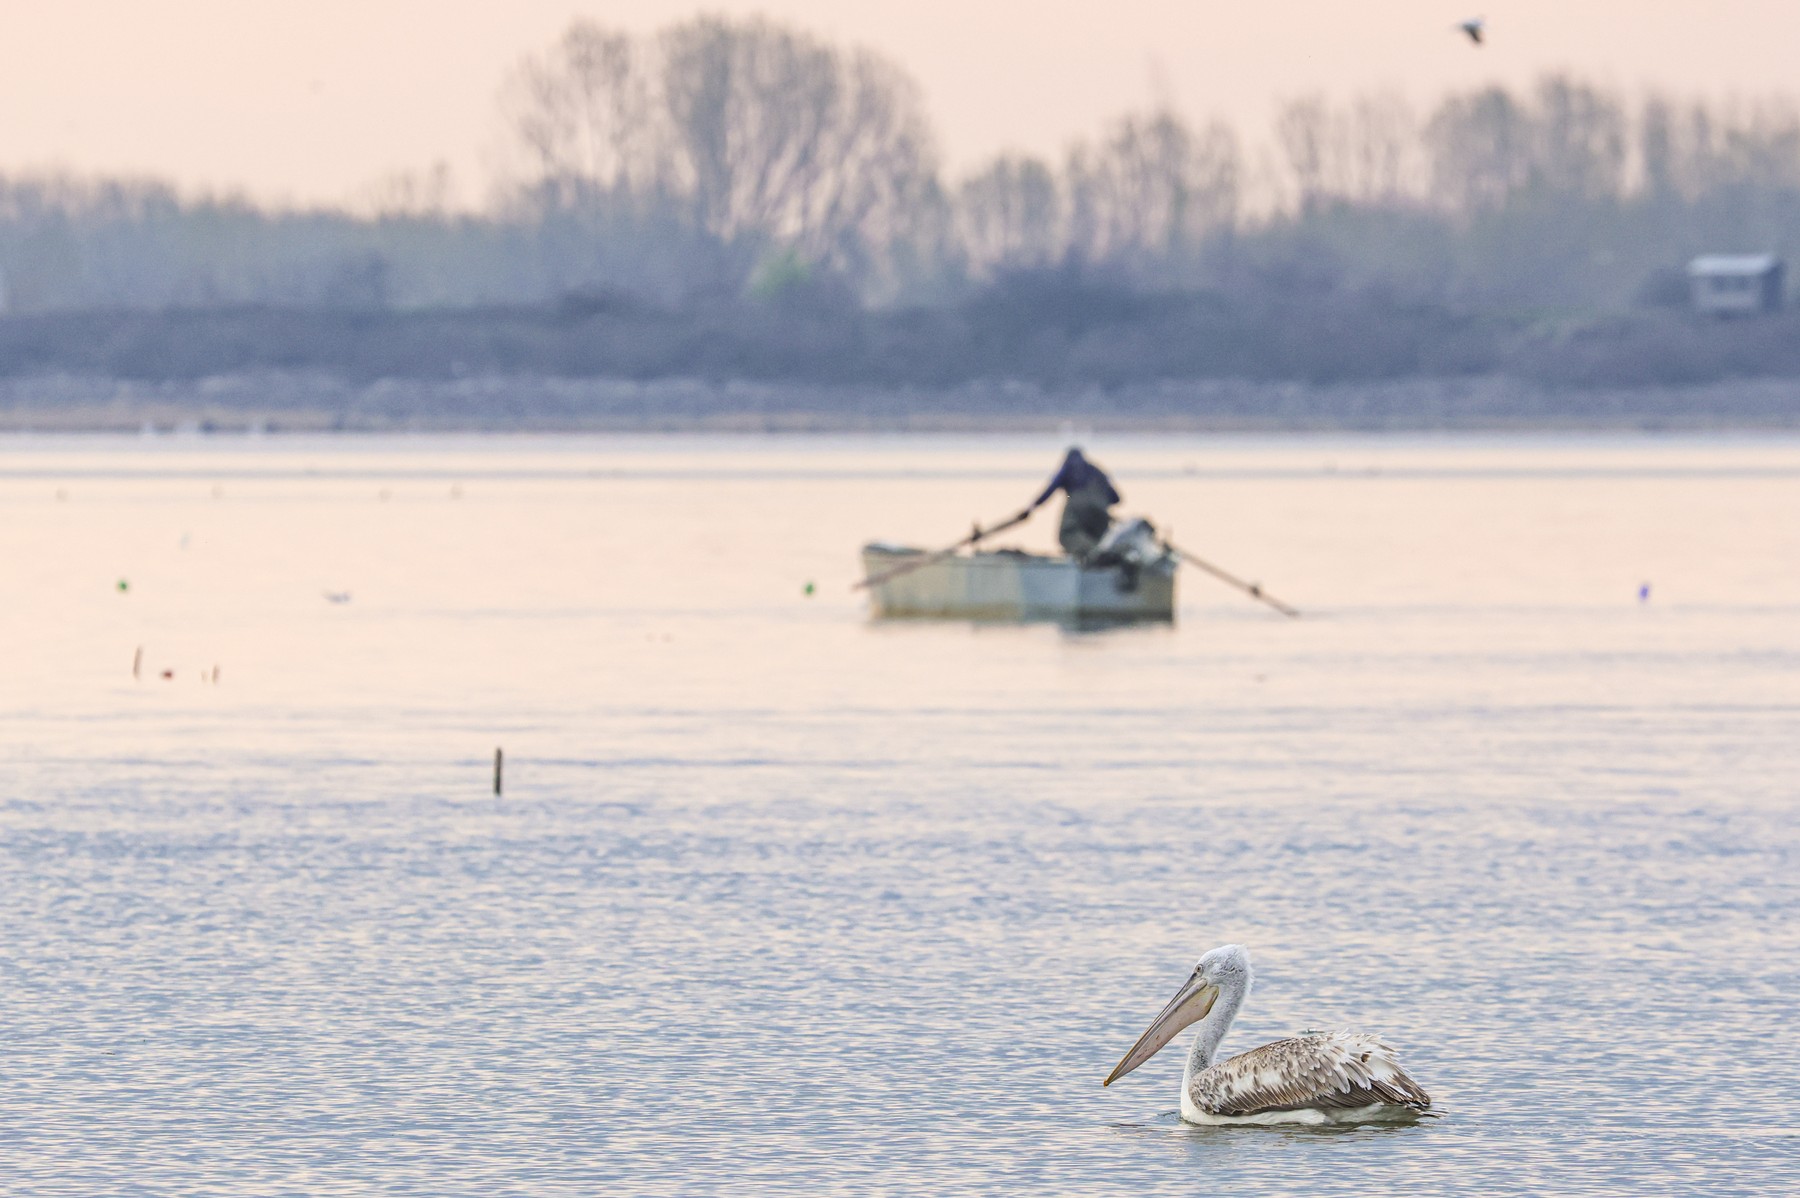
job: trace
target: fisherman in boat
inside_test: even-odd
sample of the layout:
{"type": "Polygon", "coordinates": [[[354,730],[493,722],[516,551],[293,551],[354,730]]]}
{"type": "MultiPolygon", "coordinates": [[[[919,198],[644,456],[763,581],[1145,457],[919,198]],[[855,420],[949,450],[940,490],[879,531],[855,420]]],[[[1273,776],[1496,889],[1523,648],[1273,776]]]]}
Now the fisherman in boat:
{"type": "Polygon", "coordinates": [[[1027,516],[1045,503],[1059,490],[1067,494],[1059,530],[1059,542],[1066,553],[1078,561],[1086,561],[1095,551],[1111,527],[1112,519],[1109,509],[1120,501],[1121,497],[1104,471],[1085,458],[1079,447],[1071,447],[1056,473],[1044,490],[1019,516],[1027,516]]]}

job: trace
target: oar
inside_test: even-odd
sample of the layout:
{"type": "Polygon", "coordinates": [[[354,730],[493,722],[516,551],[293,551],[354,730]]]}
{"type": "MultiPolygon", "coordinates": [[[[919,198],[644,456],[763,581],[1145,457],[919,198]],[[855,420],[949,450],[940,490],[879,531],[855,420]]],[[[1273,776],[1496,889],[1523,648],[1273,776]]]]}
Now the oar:
{"type": "Polygon", "coordinates": [[[1022,523],[1033,513],[1028,509],[999,524],[987,529],[977,528],[968,536],[946,548],[914,558],[853,584],[852,590],[870,587],[954,555],[958,550],[975,544],[984,539],[1022,523]]]}
{"type": "Polygon", "coordinates": [[[1228,584],[1269,605],[1286,616],[1296,618],[1300,615],[1298,611],[1263,591],[1259,584],[1246,582],[1186,550],[1165,541],[1163,546],[1186,561],[1228,584]]]}

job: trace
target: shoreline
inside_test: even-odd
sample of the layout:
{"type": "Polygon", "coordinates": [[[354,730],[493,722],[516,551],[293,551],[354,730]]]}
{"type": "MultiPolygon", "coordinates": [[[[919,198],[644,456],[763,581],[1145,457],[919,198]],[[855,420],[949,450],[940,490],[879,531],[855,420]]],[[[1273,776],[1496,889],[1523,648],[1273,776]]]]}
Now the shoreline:
{"type": "Polygon", "coordinates": [[[1682,387],[1556,389],[1498,376],[1324,385],[1240,380],[1182,380],[1119,387],[1052,389],[1015,381],[981,381],[939,389],[775,384],[684,379],[639,380],[493,376],[437,380],[398,378],[358,381],[317,374],[259,372],[166,383],[59,374],[0,380],[0,433],[708,433],[713,434],[1046,433],[1073,425],[1099,432],[1136,433],[1717,432],[1800,431],[1800,379],[1751,379],[1682,387]]]}

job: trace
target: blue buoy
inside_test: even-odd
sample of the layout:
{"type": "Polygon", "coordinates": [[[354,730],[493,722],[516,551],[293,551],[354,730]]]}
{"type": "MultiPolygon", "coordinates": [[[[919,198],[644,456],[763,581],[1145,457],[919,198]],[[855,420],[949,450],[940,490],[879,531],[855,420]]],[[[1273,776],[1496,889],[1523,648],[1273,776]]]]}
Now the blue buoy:
{"type": "Polygon", "coordinates": [[[1646,582],[1640,585],[1638,589],[1638,599],[1640,603],[1647,602],[1650,596],[1651,589],[1650,584],[1646,582]]]}

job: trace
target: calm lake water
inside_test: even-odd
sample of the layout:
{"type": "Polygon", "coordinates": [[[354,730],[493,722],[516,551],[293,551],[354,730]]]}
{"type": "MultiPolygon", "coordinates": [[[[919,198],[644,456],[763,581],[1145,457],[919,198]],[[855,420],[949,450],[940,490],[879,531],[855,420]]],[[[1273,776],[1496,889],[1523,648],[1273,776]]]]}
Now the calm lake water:
{"type": "MultiPolygon", "coordinates": [[[[1188,570],[1175,626],[1105,632],[870,621],[850,588],[865,539],[942,543],[1029,500],[1063,446],[1038,440],[14,440],[0,445],[0,548],[7,566],[0,658],[0,1190],[46,1194],[1126,1193],[1791,1193],[1800,1163],[1800,821],[1800,440],[1264,440],[1088,438],[1136,511],[1307,612],[1289,622],[1188,570]],[[1381,1031],[1438,1101],[1443,1118],[1411,1128],[1334,1132],[1187,1128],[1176,1119],[1179,1049],[1104,1091],[1098,1083],[1209,946],[1250,945],[1260,979],[1227,1051],[1314,1026],[1381,1031]],[[490,794],[494,747],[506,750],[506,796],[490,794]]],[[[1051,544],[1054,507],[1021,532],[1019,544],[1051,544]]]]}

